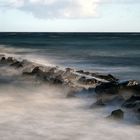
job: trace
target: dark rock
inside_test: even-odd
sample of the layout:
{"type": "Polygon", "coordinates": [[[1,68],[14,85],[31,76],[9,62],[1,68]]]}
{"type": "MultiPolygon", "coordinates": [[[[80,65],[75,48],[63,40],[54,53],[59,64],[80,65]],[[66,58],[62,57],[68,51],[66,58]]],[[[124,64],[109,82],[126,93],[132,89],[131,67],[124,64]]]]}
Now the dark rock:
{"type": "Polygon", "coordinates": [[[124,112],[120,109],[112,111],[111,115],[106,118],[108,118],[112,119],[121,120],[124,118],[124,112]]]}
{"type": "Polygon", "coordinates": [[[86,72],[82,70],[79,70],[75,72],[86,75],[90,75],[91,73],[90,72],[86,72]]]}
{"type": "Polygon", "coordinates": [[[1,62],[5,62],[6,60],[5,56],[1,57],[1,61],[0,59],[1,62]]]}
{"type": "Polygon", "coordinates": [[[132,95],[130,96],[135,95],[140,95],[140,85],[137,81],[133,80],[129,80],[131,81],[126,81],[119,83],[119,87],[121,92],[131,92],[132,95]]]}
{"type": "Polygon", "coordinates": [[[8,63],[14,63],[15,61],[16,60],[12,57],[8,57],[7,60],[8,63]]]}
{"type": "Polygon", "coordinates": [[[96,84],[97,82],[97,80],[93,78],[92,79],[88,79],[84,76],[82,77],[77,81],[82,84],[89,85],[96,84]]]}
{"type": "Polygon", "coordinates": [[[117,94],[119,90],[118,83],[114,82],[109,82],[107,83],[102,83],[102,84],[97,86],[95,89],[95,91],[98,95],[103,94],[112,94],[110,95],[115,94],[117,94]]]}
{"type": "Polygon", "coordinates": [[[38,66],[36,67],[32,70],[31,74],[36,74],[40,72],[40,68],[38,66]]]}
{"type": "Polygon", "coordinates": [[[125,101],[123,105],[121,106],[128,108],[134,108],[138,106],[140,107],[140,96],[132,96],[132,97],[125,101]]]}
{"type": "Polygon", "coordinates": [[[63,79],[61,75],[57,76],[56,77],[51,80],[53,80],[53,84],[57,84],[62,85],[64,83],[63,79]]]}
{"type": "Polygon", "coordinates": [[[70,68],[66,68],[66,72],[71,72],[69,73],[74,72],[74,70],[70,68]]]}
{"type": "Polygon", "coordinates": [[[102,79],[112,82],[117,82],[119,80],[116,78],[112,75],[111,74],[105,75],[98,74],[92,73],[92,76],[102,79]]]}
{"type": "Polygon", "coordinates": [[[18,61],[17,61],[13,63],[9,66],[17,67],[15,68],[19,68],[23,67],[23,66],[22,62],[18,61]]]}
{"type": "Polygon", "coordinates": [[[84,74],[84,71],[83,70],[80,70],[76,71],[77,73],[84,74]]]}
{"type": "Polygon", "coordinates": [[[39,67],[40,66],[36,66],[36,68],[35,66],[31,72],[23,72],[24,75],[38,75],[42,73],[42,72],[39,67]]]}

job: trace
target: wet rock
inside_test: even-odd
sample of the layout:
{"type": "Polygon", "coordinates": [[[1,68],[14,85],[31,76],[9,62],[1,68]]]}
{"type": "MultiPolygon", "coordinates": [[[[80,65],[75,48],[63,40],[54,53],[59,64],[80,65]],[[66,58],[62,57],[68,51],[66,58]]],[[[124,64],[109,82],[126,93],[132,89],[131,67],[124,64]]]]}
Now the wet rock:
{"type": "Polygon", "coordinates": [[[31,74],[36,74],[40,72],[40,68],[38,66],[36,67],[32,70],[31,74]]]}
{"type": "Polygon", "coordinates": [[[77,81],[81,84],[90,85],[96,84],[97,82],[97,80],[93,78],[92,79],[88,79],[84,76],[82,77],[77,81]]]}
{"type": "Polygon", "coordinates": [[[35,66],[31,72],[23,72],[24,75],[37,75],[42,73],[42,71],[41,71],[39,66],[36,66],[36,68],[35,66]]]}
{"type": "Polygon", "coordinates": [[[22,62],[18,61],[17,61],[13,63],[9,66],[17,67],[15,68],[19,68],[23,67],[23,66],[22,62]]]}
{"type": "Polygon", "coordinates": [[[110,116],[106,117],[110,119],[121,120],[124,118],[124,112],[120,109],[112,111],[110,116]]]}
{"type": "Polygon", "coordinates": [[[134,80],[128,80],[130,81],[126,81],[119,83],[119,87],[121,91],[129,91],[134,93],[132,94],[139,95],[140,95],[140,85],[138,81],[134,80]]]}
{"type": "Polygon", "coordinates": [[[84,74],[84,71],[83,70],[80,70],[76,71],[77,73],[84,74]]]}
{"type": "Polygon", "coordinates": [[[63,79],[61,75],[58,76],[52,79],[53,80],[53,84],[56,84],[59,85],[57,84],[62,85],[64,83],[63,79]]]}
{"type": "Polygon", "coordinates": [[[6,57],[4,56],[2,56],[0,62],[5,62],[6,61],[6,57]]]}
{"type": "Polygon", "coordinates": [[[121,106],[128,108],[139,108],[140,106],[140,96],[132,96],[132,97],[125,101],[123,105],[121,106]]]}
{"type": "Polygon", "coordinates": [[[119,90],[118,83],[114,82],[109,82],[107,83],[103,83],[99,85],[95,88],[95,92],[99,95],[104,94],[111,94],[109,95],[117,94],[119,90]]]}
{"type": "Polygon", "coordinates": [[[12,57],[8,57],[7,60],[8,63],[14,63],[16,60],[12,57]]]}
{"type": "Polygon", "coordinates": [[[74,69],[68,68],[66,68],[66,72],[70,73],[74,72],[74,69]]]}
{"type": "Polygon", "coordinates": [[[75,72],[77,72],[77,73],[85,75],[90,75],[91,73],[90,72],[86,72],[82,70],[79,70],[75,72]]]}
{"type": "Polygon", "coordinates": [[[118,80],[118,79],[114,77],[114,76],[110,74],[106,75],[103,75],[92,73],[92,76],[102,79],[112,82],[117,82],[118,80]]]}

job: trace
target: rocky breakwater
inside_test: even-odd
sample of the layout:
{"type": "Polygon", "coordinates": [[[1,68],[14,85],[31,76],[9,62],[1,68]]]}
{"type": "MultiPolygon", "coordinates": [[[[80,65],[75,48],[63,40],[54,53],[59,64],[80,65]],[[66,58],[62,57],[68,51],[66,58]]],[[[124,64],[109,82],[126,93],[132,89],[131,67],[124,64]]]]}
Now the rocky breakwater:
{"type": "Polygon", "coordinates": [[[9,69],[14,69],[18,71],[20,71],[19,76],[24,77],[30,77],[38,80],[44,83],[45,83],[57,86],[61,86],[65,88],[70,88],[69,92],[67,96],[70,97],[75,95],[75,94],[83,91],[88,92],[96,93],[97,102],[91,105],[93,106],[90,107],[101,107],[115,103],[120,104],[120,108],[117,110],[112,111],[112,112],[109,118],[116,118],[123,119],[124,115],[125,115],[124,110],[131,110],[139,114],[139,119],[140,117],[140,85],[138,81],[132,80],[120,82],[120,80],[110,74],[106,75],[106,74],[95,73],[91,72],[87,72],[83,70],[76,70],[69,68],[61,68],[57,66],[50,66],[42,65],[26,60],[20,60],[16,58],[3,55],[0,55],[0,66],[8,66],[9,69]]]}
{"type": "Polygon", "coordinates": [[[21,71],[21,76],[34,77],[41,80],[41,81],[46,82],[50,84],[57,85],[61,85],[69,87],[74,89],[87,90],[90,88],[93,89],[98,85],[99,85],[102,83],[106,83],[113,80],[114,77],[110,75],[101,75],[93,73],[88,72],[88,73],[81,70],[79,71],[69,68],[61,68],[57,66],[48,66],[39,64],[26,60],[20,60],[17,58],[7,56],[3,55],[0,55],[0,65],[3,66],[7,66],[10,68],[8,69],[13,68],[17,70],[17,71],[21,71]]]}
{"type": "Polygon", "coordinates": [[[140,83],[138,81],[134,80],[127,80],[129,81],[118,82],[113,82],[103,83],[97,86],[96,86],[95,90],[97,99],[97,102],[92,105],[93,107],[97,106],[101,106],[112,105],[113,103],[117,103],[121,107],[117,110],[112,111],[112,112],[109,118],[117,118],[117,117],[122,119],[124,115],[123,116],[122,114],[124,114],[123,109],[126,112],[133,111],[135,115],[136,114],[138,119],[140,120],[140,83]],[[119,115],[117,114],[121,114],[121,115],[121,118],[119,115]]]}

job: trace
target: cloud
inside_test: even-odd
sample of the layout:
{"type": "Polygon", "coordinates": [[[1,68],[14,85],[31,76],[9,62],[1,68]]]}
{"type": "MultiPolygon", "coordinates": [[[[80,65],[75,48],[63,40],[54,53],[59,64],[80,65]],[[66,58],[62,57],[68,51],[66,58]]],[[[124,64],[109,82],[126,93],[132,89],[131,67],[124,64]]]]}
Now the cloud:
{"type": "MultiPolygon", "coordinates": [[[[114,2],[119,3],[131,3],[135,1],[129,0],[0,0],[0,5],[3,7],[10,8],[14,8],[28,12],[32,13],[35,16],[39,18],[89,18],[96,17],[98,14],[97,9],[100,4],[106,3],[110,3],[114,2]]],[[[135,0],[136,3],[136,1],[138,2],[140,0],[135,0]]]]}

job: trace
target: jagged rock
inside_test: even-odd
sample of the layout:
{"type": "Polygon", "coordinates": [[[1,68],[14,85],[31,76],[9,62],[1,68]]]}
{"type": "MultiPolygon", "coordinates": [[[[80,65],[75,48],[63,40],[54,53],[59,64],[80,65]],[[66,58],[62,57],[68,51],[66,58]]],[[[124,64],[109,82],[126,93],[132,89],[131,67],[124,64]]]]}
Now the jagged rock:
{"type": "Polygon", "coordinates": [[[112,111],[110,116],[106,117],[110,119],[121,120],[124,118],[124,112],[120,109],[112,111]]]}

